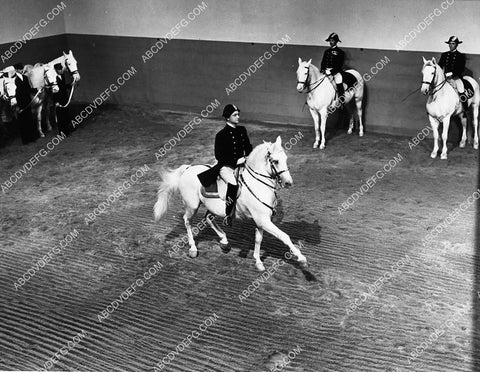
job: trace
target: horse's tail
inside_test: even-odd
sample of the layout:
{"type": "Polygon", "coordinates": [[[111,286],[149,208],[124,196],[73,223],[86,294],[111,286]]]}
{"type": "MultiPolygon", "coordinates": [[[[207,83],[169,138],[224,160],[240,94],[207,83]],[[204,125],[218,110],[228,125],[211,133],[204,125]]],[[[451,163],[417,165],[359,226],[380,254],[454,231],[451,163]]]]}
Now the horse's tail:
{"type": "Polygon", "coordinates": [[[169,169],[162,169],[160,173],[162,180],[158,192],[158,197],[157,201],[154,206],[154,213],[155,221],[159,221],[161,219],[168,209],[169,200],[174,193],[178,191],[180,178],[186,169],[190,167],[189,165],[183,165],[173,170],[169,169]]]}

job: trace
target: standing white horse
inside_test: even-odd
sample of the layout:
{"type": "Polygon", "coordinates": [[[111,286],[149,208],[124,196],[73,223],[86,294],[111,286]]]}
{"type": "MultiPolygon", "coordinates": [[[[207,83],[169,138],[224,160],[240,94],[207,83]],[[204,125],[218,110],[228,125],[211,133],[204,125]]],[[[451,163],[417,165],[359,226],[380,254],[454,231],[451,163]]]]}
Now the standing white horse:
{"type": "MultiPolygon", "coordinates": [[[[459,95],[453,87],[448,83],[443,70],[436,62],[435,57],[430,60],[423,59],[423,65],[422,72],[423,78],[421,88],[422,94],[428,94],[426,108],[433,131],[434,141],[434,145],[431,157],[436,158],[439,148],[438,142],[439,136],[438,129],[440,123],[443,123],[443,132],[442,134],[443,146],[441,154],[441,159],[447,159],[447,145],[448,133],[451,116],[463,113],[463,106],[459,95]]],[[[480,99],[480,95],[479,84],[471,77],[466,76],[462,78],[468,81],[472,86],[474,94],[471,98],[467,100],[468,108],[473,107],[474,149],[478,149],[478,114],[480,99]]],[[[465,147],[466,141],[467,118],[460,116],[462,124],[463,130],[461,141],[459,147],[461,148],[465,147]]]]}
{"type": "MultiPolygon", "coordinates": [[[[296,72],[297,76],[297,91],[301,93],[307,88],[307,103],[312,117],[314,121],[315,131],[315,141],[312,148],[325,149],[325,132],[327,117],[331,110],[336,106],[339,98],[336,93],[336,89],[327,76],[319,71],[319,69],[309,61],[302,61],[300,57],[298,60],[299,66],[296,72]],[[320,139],[319,125],[320,124],[321,137],[320,139]]],[[[350,88],[346,89],[342,100],[346,103],[350,102],[353,97],[355,98],[355,104],[356,108],[355,112],[359,122],[359,136],[363,136],[364,132],[362,118],[363,84],[363,80],[360,74],[356,70],[350,69],[345,71],[350,74],[356,79],[356,83],[350,88]]],[[[351,134],[354,128],[354,115],[351,115],[348,134],[351,134]]]]}
{"type": "MultiPolygon", "coordinates": [[[[289,236],[271,222],[271,218],[276,200],[275,190],[278,185],[288,187],[292,185],[293,181],[287,166],[287,157],[282,147],[280,135],[274,144],[267,142],[255,147],[247,159],[245,169],[240,177],[240,194],[237,201],[234,217],[242,219],[253,219],[256,224],[254,257],[257,270],[264,271],[265,267],[260,259],[260,247],[263,237],[263,232],[266,231],[279,239],[288,246],[292,255],[296,257],[299,263],[305,267],[307,262],[305,257],[292,242],[289,236]]],[[[162,181],[158,193],[158,199],[154,207],[155,220],[157,221],[166,213],[169,200],[174,192],[179,191],[185,206],[184,222],[186,227],[190,247],[189,255],[194,258],[198,254],[191,228],[191,220],[202,203],[207,208],[206,221],[221,239],[220,243],[225,246],[228,242],[225,232],[208,215],[225,216],[225,202],[226,184],[221,180],[218,193],[224,198],[207,198],[201,193],[202,186],[197,175],[206,170],[209,166],[201,165],[183,165],[176,169],[162,172],[162,181]]]]}
{"type": "Polygon", "coordinates": [[[52,129],[50,122],[50,108],[52,101],[51,94],[58,92],[59,88],[56,80],[57,74],[55,70],[48,65],[40,63],[34,65],[36,66],[26,65],[24,69],[24,73],[28,77],[31,87],[36,90],[32,95],[32,100],[30,106],[33,114],[37,121],[37,129],[40,137],[45,137],[45,136],[42,130],[42,113],[44,107],[46,112],[45,116],[46,118],[47,131],[51,131],[52,129]]]}

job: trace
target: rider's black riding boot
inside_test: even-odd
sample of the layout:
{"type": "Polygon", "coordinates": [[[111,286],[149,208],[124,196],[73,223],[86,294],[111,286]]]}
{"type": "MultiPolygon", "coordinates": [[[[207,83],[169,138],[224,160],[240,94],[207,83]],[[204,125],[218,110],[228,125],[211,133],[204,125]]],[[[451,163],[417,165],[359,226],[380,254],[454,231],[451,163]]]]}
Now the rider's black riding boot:
{"type": "Polygon", "coordinates": [[[465,92],[460,94],[460,100],[461,100],[464,112],[464,117],[468,117],[468,99],[465,92]]]}
{"type": "Polygon", "coordinates": [[[237,197],[238,185],[235,185],[228,183],[227,187],[226,200],[226,216],[223,221],[223,224],[227,226],[232,226],[232,219],[235,209],[236,199],[237,197]]]}
{"type": "Polygon", "coordinates": [[[344,91],[343,83],[338,83],[340,84],[336,84],[337,88],[337,92],[339,101],[341,105],[342,106],[343,106],[343,102],[345,102],[344,91]],[[344,97],[341,99],[340,101],[340,97],[344,97]]]}

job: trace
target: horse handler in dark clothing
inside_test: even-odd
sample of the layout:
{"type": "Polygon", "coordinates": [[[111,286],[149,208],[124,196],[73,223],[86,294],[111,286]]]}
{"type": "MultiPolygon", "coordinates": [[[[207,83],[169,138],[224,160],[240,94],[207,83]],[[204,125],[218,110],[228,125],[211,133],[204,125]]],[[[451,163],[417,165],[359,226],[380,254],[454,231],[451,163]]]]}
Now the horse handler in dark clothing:
{"type": "Polygon", "coordinates": [[[58,93],[53,93],[53,99],[55,103],[55,109],[57,120],[59,134],[63,133],[68,136],[74,130],[71,121],[71,116],[69,106],[63,107],[69,103],[69,87],[66,83],[64,74],[65,70],[62,64],[58,63],[54,65],[54,67],[57,73],[57,82],[59,90],[58,93]]]}
{"type": "Polygon", "coordinates": [[[27,144],[36,141],[39,135],[36,129],[36,127],[30,106],[32,98],[31,95],[32,90],[27,76],[23,75],[23,70],[24,66],[22,63],[18,63],[14,65],[16,72],[15,81],[16,87],[17,111],[16,115],[22,141],[23,144],[27,144]]]}
{"type": "Polygon", "coordinates": [[[251,144],[245,127],[238,126],[240,110],[232,104],[229,104],[224,107],[223,116],[226,120],[226,124],[224,128],[217,133],[215,140],[215,156],[218,162],[215,166],[206,171],[199,174],[198,176],[203,186],[207,187],[216,181],[218,175],[227,182],[226,207],[226,216],[223,222],[225,226],[232,226],[232,218],[234,214],[238,188],[238,185],[234,173],[235,168],[245,162],[245,157],[249,155],[253,148],[251,144]]]}

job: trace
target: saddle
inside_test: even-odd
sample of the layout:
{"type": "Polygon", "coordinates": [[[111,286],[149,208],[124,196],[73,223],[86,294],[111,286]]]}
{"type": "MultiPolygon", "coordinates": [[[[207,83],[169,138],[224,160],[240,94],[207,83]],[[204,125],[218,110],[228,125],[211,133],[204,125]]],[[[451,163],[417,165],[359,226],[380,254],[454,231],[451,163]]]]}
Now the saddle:
{"type": "MultiPolygon", "coordinates": [[[[227,182],[218,175],[216,182],[212,183],[206,187],[202,185],[201,188],[201,195],[207,198],[219,198],[224,201],[226,200],[227,182]]],[[[235,177],[238,181],[240,175],[243,171],[244,167],[237,167],[234,172],[235,177]]],[[[239,191],[237,197],[239,196],[241,188],[239,185],[239,191]]],[[[211,168],[208,164],[207,166],[211,168]]]]}
{"type": "MultiPolygon", "coordinates": [[[[354,87],[357,82],[357,81],[356,77],[352,74],[346,71],[341,71],[340,73],[342,77],[342,83],[344,87],[345,92],[352,87],[354,87]]],[[[329,79],[335,90],[337,92],[337,88],[333,75],[330,75],[329,79]]]]}
{"type": "Polygon", "coordinates": [[[473,87],[469,81],[463,78],[459,79],[462,81],[464,87],[464,91],[463,93],[459,93],[455,80],[456,79],[447,79],[447,81],[454,89],[456,93],[460,96],[464,96],[468,99],[472,98],[474,95],[474,91],[473,87]]]}

